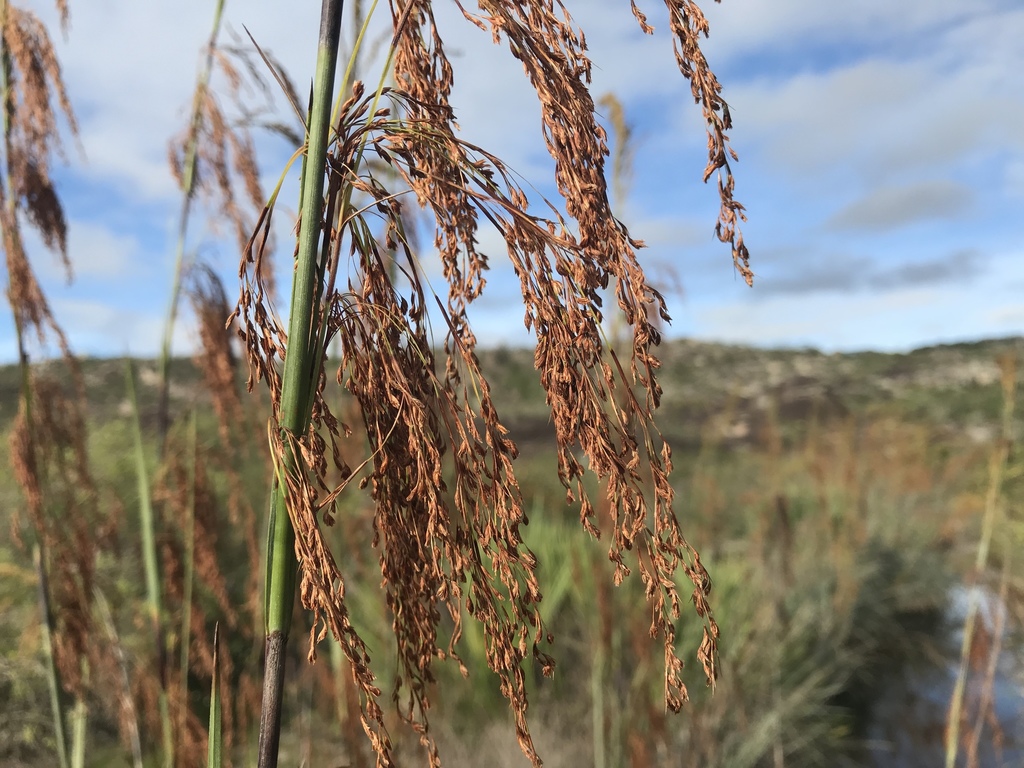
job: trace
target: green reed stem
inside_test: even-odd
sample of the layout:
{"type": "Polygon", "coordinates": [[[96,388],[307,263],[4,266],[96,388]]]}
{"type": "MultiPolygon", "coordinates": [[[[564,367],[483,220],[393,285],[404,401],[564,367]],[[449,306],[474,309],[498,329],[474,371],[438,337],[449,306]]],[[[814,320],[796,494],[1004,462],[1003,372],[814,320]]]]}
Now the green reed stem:
{"type": "MultiPolygon", "coordinates": [[[[314,321],[319,315],[315,303],[322,271],[317,263],[324,203],[323,196],[332,99],[340,38],[343,0],[323,0],[317,60],[302,177],[300,227],[281,395],[281,430],[300,437],[308,430],[312,403],[311,392],[318,378],[320,360],[314,356],[318,333],[314,321]]],[[[286,645],[294,603],[297,568],[293,527],[287,512],[286,488],[281,480],[296,470],[297,460],[286,447],[270,505],[265,609],[266,651],[263,700],[260,729],[259,766],[269,768],[276,766],[280,731],[286,645]]]]}
{"type": "Polygon", "coordinates": [[[189,652],[190,645],[195,554],[195,529],[197,420],[195,409],[191,413],[189,435],[188,496],[186,507],[186,517],[183,535],[184,561],[180,666],[181,682],[181,691],[188,692],[189,652]]]}
{"type": "Polygon", "coordinates": [[[93,591],[94,603],[105,627],[109,642],[117,661],[120,674],[121,694],[121,706],[126,716],[125,725],[128,731],[128,739],[132,754],[132,768],[143,768],[143,759],[137,712],[133,700],[127,661],[121,641],[118,635],[109,603],[100,588],[94,584],[93,591]]]}
{"type": "Polygon", "coordinates": [[[39,611],[40,611],[41,643],[46,661],[47,680],[49,689],[56,748],[60,768],[69,768],[69,761],[63,712],[63,694],[58,670],[53,653],[52,637],[53,631],[53,620],[50,605],[48,584],[41,544],[37,543],[33,547],[33,559],[37,576],[39,611]]]}
{"type": "Polygon", "coordinates": [[[161,449],[169,427],[169,370],[172,351],[173,332],[176,322],[184,274],[186,270],[185,245],[195,187],[199,137],[203,120],[203,107],[213,67],[213,56],[216,46],[225,0],[217,0],[213,26],[207,48],[205,63],[197,78],[193,99],[193,110],[190,125],[190,130],[182,172],[182,203],[179,216],[175,257],[175,268],[159,360],[158,435],[161,449]]]}
{"type": "MultiPolygon", "coordinates": [[[[80,694],[71,711],[72,734],[71,757],[71,768],[85,768],[86,745],[88,733],[88,705],[80,694]]],[[[83,687],[88,684],[89,674],[89,664],[87,659],[81,660],[83,687]]]]}
{"type": "Polygon", "coordinates": [[[214,638],[213,671],[211,686],[211,696],[210,713],[208,729],[208,747],[207,768],[220,768],[223,764],[223,739],[221,685],[221,677],[219,647],[219,622],[215,625],[214,638]]]}
{"type": "Polygon", "coordinates": [[[131,360],[126,360],[126,386],[132,410],[134,445],[139,498],[140,530],[147,598],[147,607],[155,644],[160,682],[159,707],[162,730],[163,764],[171,767],[174,763],[174,744],[167,692],[167,664],[158,557],[155,540],[155,517],[143,442],[135,384],[135,373],[131,360]]]}

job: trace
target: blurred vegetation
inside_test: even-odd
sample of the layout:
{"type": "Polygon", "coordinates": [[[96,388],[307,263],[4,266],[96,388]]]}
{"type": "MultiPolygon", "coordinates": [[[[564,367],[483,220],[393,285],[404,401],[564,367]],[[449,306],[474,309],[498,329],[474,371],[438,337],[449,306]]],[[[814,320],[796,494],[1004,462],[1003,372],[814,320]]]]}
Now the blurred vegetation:
{"type": "MultiPolygon", "coordinates": [[[[751,444],[773,411],[784,431],[799,427],[815,416],[830,419],[851,415],[862,417],[886,416],[932,426],[945,438],[954,438],[958,433],[979,445],[991,439],[998,430],[1002,401],[998,359],[1007,353],[1024,354],[1024,338],[1014,337],[920,348],[907,353],[860,352],[827,354],[813,349],[768,349],[685,340],[665,341],[660,348],[664,392],[660,419],[676,448],[699,449],[709,419],[733,418],[721,436],[730,444],[751,444]]],[[[530,349],[500,347],[479,350],[483,370],[502,397],[502,417],[517,429],[519,444],[548,436],[548,413],[530,349]]],[[[91,420],[98,425],[126,416],[129,408],[123,382],[123,361],[85,358],[81,362],[88,393],[91,420]]],[[[179,413],[195,405],[205,408],[211,397],[202,385],[202,373],[191,359],[177,357],[171,362],[172,406],[179,413]]],[[[0,366],[0,428],[6,429],[15,416],[21,381],[17,366],[0,366]]],[[[155,361],[139,363],[140,408],[151,424],[156,412],[158,371],[155,361]]],[[[250,398],[266,398],[258,387],[250,398]]]]}
{"type": "MultiPolygon", "coordinates": [[[[956,655],[950,590],[968,579],[985,499],[988,465],[1001,428],[1000,356],[1024,353],[1024,339],[1007,339],[922,349],[905,355],[870,353],[826,355],[810,350],[766,350],[682,341],[664,343],[662,427],[675,450],[677,514],[715,581],[713,606],[722,629],[722,677],[712,695],[695,660],[689,663],[691,700],[682,716],[666,715],[662,701],[663,663],[646,640],[651,617],[635,578],[613,587],[604,543],[587,538],[554,473],[551,430],[530,351],[514,349],[484,350],[480,359],[521,453],[519,477],[532,509],[527,542],[539,558],[546,620],[555,640],[557,667],[553,681],[531,669],[531,720],[542,755],[550,766],[786,766],[895,765],[875,743],[877,708],[907,681],[944,673],[956,655]]],[[[262,565],[251,544],[264,538],[237,510],[243,502],[262,510],[267,495],[265,461],[240,448],[230,460],[226,432],[191,361],[173,361],[169,453],[188,444],[190,414],[196,414],[196,463],[174,471],[195,474],[196,580],[186,701],[175,710],[194,714],[181,728],[202,747],[212,668],[207,657],[215,621],[221,621],[226,761],[251,763],[261,646],[252,584],[262,565]]],[[[82,362],[89,403],[89,454],[99,496],[118,526],[96,553],[96,587],[106,598],[131,684],[144,746],[160,740],[152,685],[140,683],[153,661],[145,614],[131,417],[120,360],[87,360],[82,362]]],[[[0,549],[0,765],[51,765],[53,741],[30,548],[4,537],[0,549]]],[[[316,665],[306,665],[302,643],[294,643],[281,757],[287,764],[372,766],[359,724],[353,688],[341,655],[325,649],[316,665]]],[[[510,714],[484,661],[484,639],[469,620],[458,651],[469,677],[454,662],[440,665],[433,720],[447,765],[525,765],[508,722],[510,714]]],[[[343,502],[331,546],[349,551],[345,564],[351,618],[384,670],[395,655],[389,617],[383,613],[369,501],[355,491],[343,502]]],[[[116,679],[100,679],[90,704],[88,766],[130,765],[116,679]]],[[[1019,536],[1012,511],[1022,498],[1020,457],[1011,451],[1003,491],[1006,503],[990,567],[999,569],[1019,536]]],[[[157,372],[154,362],[140,362],[138,395],[150,466],[156,471],[157,372]]],[[[20,383],[16,367],[0,368],[0,462],[8,462],[8,434],[20,383]]],[[[160,536],[170,581],[181,576],[182,531],[169,513],[160,536]]],[[[0,525],[8,526],[21,500],[12,476],[0,473],[0,525]]],[[[1015,646],[1024,580],[1010,571],[1008,648],[1015,646]]],[[[924,743],[941,743],[943,708],[937,717],[904,724],[924,743]]],[[[265,404],[254,394],[244,398],[246,423],[228,426],[257,433],[265,404]]],[[[415,735],[403,730],[394,719],[402,762],[421,762],[415,735]]],[[[170,590],[170,627],[181,626],[181,590],[170,590]]],[[[684,618],[678,647],[695,647],[695,638],[684,618]]],[[[172,631],[168,649],[175,654],[183,641],[172,631]]]]}

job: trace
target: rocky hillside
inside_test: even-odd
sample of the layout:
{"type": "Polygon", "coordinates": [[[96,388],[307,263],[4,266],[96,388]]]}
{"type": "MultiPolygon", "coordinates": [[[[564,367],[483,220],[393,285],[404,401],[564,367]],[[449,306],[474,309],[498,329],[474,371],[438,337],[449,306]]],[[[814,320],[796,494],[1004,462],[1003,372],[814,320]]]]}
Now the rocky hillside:
{"type": "MultiPolygon", "coordinates": [[[[824,354],[814,349],[766,349],[681,340],[668,341],[661,346],[663,401],[660,419],[664,433],[683,448],[701,443],[711,429],[715,438],[739,442],[756,441],[763,425],[770,419],[785,427],[816,418],[822,421],[861,415],[885,415],[938,425],[953,435],[972,442],[988,441],[995,432],[1001,411],[1000,359],[1013,354],[1024,369],[1024,337],[927,347],[900,355],[874,352],[824,354]]],[[[531,350],[499,348],[481,351],[481,362],[492,384],[502,416],[520,444],[545,440],[552,433],[531,350]]],[[[89,359],[82,362],[92,420],[102,421],[125,416],[125,361],[118,359],[89,359]]],[[[188,359],[174,361],[172,403],[180,411],[205,401],[199,372],[188,359]]],[[[15,415],[20,377],[15,366],[0,367],[0,427],[6,427],[15,415]]],[[[142,412],[152,414],[156,396],[156,365],[151,361],[137,362],[142,412]]]]}
{"type": "MultiPolygon", "coordinates": [[[[1024,337],[927,347],[904,354],[868,353],[825,354],[814,349],[766,349],[683,340],[669,341],[661,347],[663,400],[660,419],[663,430],[675,443],[688,446],[701,442],[710,427],[718,439],[743,442],[756,439],[763,424],[771,418],[784,426],[798,424],[812,418],[828,420],[850,416],[885,415],[933,424],[975,442],[985,441],[995,433],[1002,407],[1000,358],[1015,355],[1024,377],[1024,337]]],[[[529,351],[497,349],[481,353],[482,363],[501,395],[499,402],[506,418],[522,440],[544,430],[548,419],[529,351]]]]}

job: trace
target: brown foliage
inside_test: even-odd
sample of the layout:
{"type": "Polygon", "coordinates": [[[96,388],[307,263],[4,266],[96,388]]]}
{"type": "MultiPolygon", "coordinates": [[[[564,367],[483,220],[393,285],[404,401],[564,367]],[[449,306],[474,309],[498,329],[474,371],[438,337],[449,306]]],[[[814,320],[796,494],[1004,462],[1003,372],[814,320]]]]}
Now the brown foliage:
{"type": "MultiPolygon", "coordinates": [[[[181,643],[188,643],[189,673],[207,685],[213,674],[214,651],[211,628],[216,618],[230,631],[233,642],[259,644],[254,634],[262,608],[258,528],[255,513],[246,500],[235,465],[237,440],[223,443],[216,451],[198,444],[190,448],[182,444],[180,431],[175,431],[170,438],[153,499],[163,509],[165,529],[160,540],[163,589],[172,623],[180,624],[186,610],[191,614],[191,637],[177,639],[178,646],[166,649],[170,656],[182,653],[181,643]],[[233,554],[230,542],[242,540],[249,563],[249,581],[244,586],[244,600],[239,600],[238,585],[230,582],[235,569],[229,570],[233,554]],[[215,487],[210,468],[224,472],[230,484],[226,509],[215,487]],[[195,584],[190,603],[186,605],[184,588],[190,548],[195,584]],[[212,616],[204,607],[212,601],[218,607],[212,616]]],[[[224,738],[228,748],[247,732],[255,709],[253,691],[258,689],[256,656],[236,669],[230,654],[221,653],[218,660],[223,678],[232,680],[236,693],[224,704],[224,738]]],[[[207,745],[204,724],[190,709],[188,690],[179,685],[167,686],[180,743],[196,751],[184,760],[185,765],[201,762],[207,745]]],[[[151,722],[154,729],[159,728],[159,720],[151,722]]],[[[222,314],[219,331],[224,335],[222,314]]]]}
{"type": "Polygon", "coordinates": [[[206,265],[198,265],[191,271],[188,291],[198,326],[200,344],[196,356],[196,362],[213,400],[214,410],[217,416],[222,444],[227,447],[237,444],[233,437],[233,426],[244,425],[244,414],[237,384],[237,361],[231,345],[232,336],[225,327],[225,319],[230,313],[230,306],[222,284],[214,271],[206,265]]]}
{"type": "MultiPolygon", "coordinates": [[[[752,285],[754,276],[749,265],[749,253],[739,229],[739,222],[744,220],[743,207],[734,197],[735,183],[728,160],[738,160],[726,133],[733,125],[728,105],[721,96],[722,87],[710,67],[700,47],[700,37],[709,35],[709,25],[703,13],[693,0],[664,0],[669,13],[670,28],[675,38],[674,45],[676,60],[681,72],[689,81],[695,102],[700,105],[708,128],[708,161],[704,174],[705,182],[717,172],[721,205],[716,233],[720,240],[731,244],[734,264],[748,285],[752,285]]],[[[643,14],[631,0],[632,9],[643,30],[648,33],[652,31],[643,14]]]]}
{"type": "Polygon", "coordinates": [[[7,85],[3,104],[4,126],[2,165],[3,183],[0,187],[0,220],[8,279],[8,294],[17,328],[22,337],[33,329],[42,343],[48,333],[53,335],[65,355],[70,354],[65,338],[54,319],[23,247],[18,217],[22,213],[39,232],[45,244],[57,252],[70,276],[70,265],[66,250],[66,224],[63,211],[49,176],[49,162],[52,155],[61,151],[57,112],[62,112],[72,133],[78,128],[61,78],[61,70],[45,27],[31,12],[6,3],[0,31],[0,51],[3,55],[3,79],[7,85]]]}
{"type": "MultiPolygon", "coordinates": [[[[525,671],[529,653],[548,675],[554,669],[541,616],[536,556],[523,544],[520,527],[528,522],[512,464],[517,454],[479,367],[466,310],[484,289],[488,257],[476,247],[481,225],[498,230],[521,286],[526,326],[537,335],[536,359],[557,435],[559,475],[570,503],[580,502],[583,529],[600,537],[594,504],[584,486],[585,463],[604,483],[616,584],[637,568],[653,613],[650,634],[664,643],[666,705],[677,712],[687,697],[675,641],[682,600],[672,576],[681,567],[693,584],[691,599],[705,629],[697,654],[710,685],[717,678],[717,628],[707,600],[712,585],[696,551],[685,541],[672,509],[671,452],[652,420],[662,393],[656,377],[660,322],[668,320],[664,299],[645,277],[635,251],[642,246],[612,214],[605,177],[607,139],[596,119],[584,38],[560,3],[480,0],[480,14],[463,14],[521,61],[542,106],[542,131],[571,224],[550,204],[547,219],[533,214],[526,194],[500,159],[458,138],[449,99],[454,75],[428,0],[393,0],[395,89],[368,96],[359,82],[341,109],[328,158],[328,185],[318,271],[320,304],[312,319],[308,404],[313,417],[304,435],[282,429],[280,366],[289,344],[260,273],[273,210],[265,209],[241,265],[242,288],[236,313],[248,357],[250,387],[265,378],[275,407],[269,433],[295,534],[303,605],[315,615],[310,650],[330,630],[342,644],[362,694],[363,723],[382,766],[392,764],[391,746],[365,644],[349,620],[344,575],[320,528],[334,523],[334,503],[353,480],[369,490],[376,507],[372,527],[401,667],[394,698],[437,766],[440,758],[427,726],[433,659],[458,659],[463,608],[483,625],[488,662],[513,710],[520,746],[533,764],[540,765],[527,725],[525,671]],[[337,339],[343,356],[336,378],[358,402],[369,453],[356,468],[344,460],[338,441],[351,438],[351,428],[338,422],[325,399],[325,348],[337,339]],[[447,285],[447,302],[430,295],[400,199],[410,193],[434,220],[435,240],[447,285]],[[625,361],[604,346],[602,294],[613,280],[616,304],[632,334],[625,361]],[[435,302],[445,325],[443,348],[435,349],[427,317],[435,302]],[[386,186],[367,163],[371,155],[386,163],[401,183],[386,186]],[[342,478],[336,488],[328,485],[328,450],[342,478]],[[440,637],[445,613],[452,634],[440,637]]],[[[743,208],[733,200],[728,145],[729,112],[697,43],[708,27],[695,4],[666,1],[680,70],[689,79],[709,125],[709,160],[704,179],[719,171],[722,205],[717,234],[732,244],[735,265],[749,282],[746,248],[736,226],[743,208]]],[[[636,5],[632,5],[643,29],[651,30],[636,5]]]]}
{"type": "MultiPolygon", "coordinates": [[[[90,658],[99,669],[103,660],[90,636],[92,629],[91,609],[96,552],[109,528],[101,518],[85,446],[84,391],[81,374],[64,335],[55,320],[23,246],[20,224],[21,215],[38,230],[46,246],[57,252],[70,276],[65,216],[49,175],[50,158],[61,151],[57,114],[62,112],[72,133],[78,130],[61,77],[61,70],[45,27],[34,14],[5,2],[0,15],[0,65],[3,69],[3,141],[0,171],[0,227],[8,277],[7,295],[13,312],[23,376],[22,398],[10,438],[13,473],[25,496],[28,520],[41,547],[49,592],[47,599],[56,620],[53,638],[54,655],[64,687],[78,696],[84,696],[83,662],[90,658]],[[28,337],[32,332],[42,346],[52,337],[60,349],[71,385],[71,393],[40,370],[29,370],[28,337]]],[[[16,509],[12,519],[15,538],[20,538],[20,516],[16,509]]],[[[68,19],[66,3],[57,3],[63,23],[68,19]]]]}
{"type": "MultiPolygon", "coordinates": [[[[211,220],[215,227],[224,219],[233,229],[239,249],[244,249],[253,228],[252,213],[260,211],[266,200],[260,181],[252,130],[259,126],[282,132],[277,124],[267,122],[267,115],[271,112],[268,82],[254,62],[251,50],[220,46],[211,38],[209,52],[213,69],[223,77],[230,109],[225,108],[207,80],[200,80],[193,95],[193,114],[189,126],[170,143],[169,160],[172,173],[190,201],[197,193],[209,199],[218,215],[211,220]],[[247,95],[254,89],[264,95],[268,105],[255,109],[245,104],[247,95]],[[193,173],[189,173],[192,156],[195,152],[193,173]]],[[[283,71],[268,54],[261,52],[290,97],[294,103],[294,90],[283,71]]],[[[269,287],[273,284],[273,270],[268,267],[263,276],[269,287]]]]}
{"type": "MultiPolygon", "coordinates": [[[[31,413],[23,400],[11,432],[11,459],[15,477],[25,494],[29,522],[46,556],[50,602],[55,620],[54,653],[65,687],[77,695],[84,694],[81,661],[98,657],[98,649],[93,641],[91,607],[97,549],[109,543],[104,536],[108,529],[101,519],[95,488],[90,473],[84,438],[85,430],[80,403],[67,395],[54,380],[33,375],[31,386],[33,396],[31,413]]],[[[14,514],[13,525],[19,526],[19,516],[14,514]]]]}

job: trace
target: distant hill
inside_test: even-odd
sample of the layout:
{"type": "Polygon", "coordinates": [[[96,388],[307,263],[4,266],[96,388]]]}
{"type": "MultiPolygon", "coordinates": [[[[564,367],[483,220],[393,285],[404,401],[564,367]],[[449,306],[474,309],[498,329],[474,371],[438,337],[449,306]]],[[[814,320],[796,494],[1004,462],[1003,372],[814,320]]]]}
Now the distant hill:
{"type": "MultiPolygon", "coordinates": [[[[767,349],[684,340],[667,341],[658,349],[663,363],[660,380],[664,391],[659,420],[662,430],[673,443],[686,448],[701,443],[711,422],[717,439],[741,443],[756,440],[766,420],[775,419],[782,425],[795,424],[814,417],[824,421],[860,415],[885,415],[932,424],[966,441],[981,442],[994,436],[1001,410],[1000,357],[1014,354],[1024,370],[1024,338],[1018,337],[928,347],[901,354],[872,352],[826,354],[812,349],[767,349]]],[[[480,360],[496,394],[500,414],[520,444],[548,439],[552,432],[537,372],[533,368],[533,350],[522,348],[494,348],[479,351],[480,360]]],[[[86,359],[81,361],[92,420],[100,422],[127,416],[124,359],[86,359]]],[[[176,359],[172,366],[172,407],[179,412],[208,401],[199,372],[190,359],[176,359]]],[[[6,429],[16,412],[20,379],[16,365],[0,366],[0,428],[6,429]]],[[[151,415],[155,408],[157,378],[155,361],[138,361],[137,365],[141,412],[151,415]]]]}
{"type": "MultiPolygon", "coordinates": [[[[1024,338],[1017,337],[928,347],[905,353],[860,352],[826,354],[813,349],[767,349],[684,340],[666,341],[659,350],[663,393],[659,422],[663,432],[674,444],[689,448],[702,443],[712,417],[717,439],[736,442],[756,441],[767,419],[775,419],[785,427],[815,417],[825,421],[852,416],[886,416],[928,423],[972,442],[988,441],[996,432],[1002,406],[999,358],[1014,354],[1024,375],[1024,338]]],[[[480,352],[482,366],[492,380],[502,414],[519,442],[549,431],[547,412],[530,349],[494,349],[480,352]]]]}

